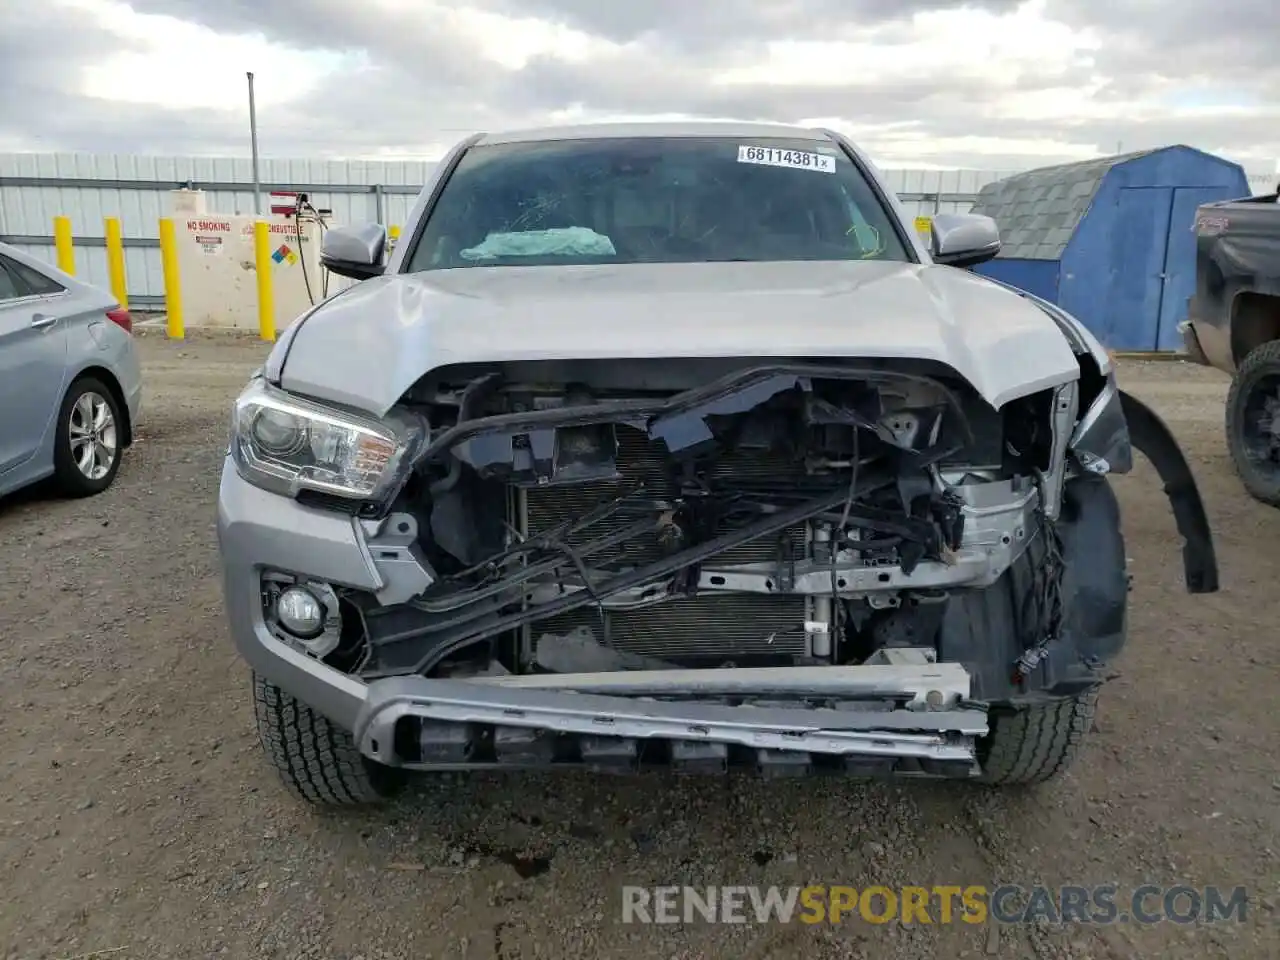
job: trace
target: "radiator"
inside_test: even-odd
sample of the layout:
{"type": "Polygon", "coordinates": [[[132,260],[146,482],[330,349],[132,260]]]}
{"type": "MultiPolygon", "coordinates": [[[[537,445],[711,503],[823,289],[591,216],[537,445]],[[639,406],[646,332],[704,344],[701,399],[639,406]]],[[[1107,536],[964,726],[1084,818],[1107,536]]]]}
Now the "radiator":
{"type": "MultiPolygon", "coordinates": [[[[592,606],[534,623],[527,628],[528,650],[543,633],[567,633],[582,626],[591,629],[597,641],[625,651],[670,659],[720,662],[795,657],[806,653],[805,598],[749,594],[714,593],[696,597],[680,598],[634,610],[605,612],[592,606]]],[[[676,493],[666,476],[665,447],[638,430],[618,427],[620,481],[529,489],[525,494],[525,533],[536,534],[586,514],[603,501],[614,499],[642,479],[648,496],[662,498],[676,493]]],[[[751,452],[721,457],[708,469],[708,477],[741,479],[793,488],[805,475],[802,463],[775,455],[751,452]]],[[[743,544],[708,561],[717,564],[771,561],[783,556],[802,557],[807,533],[802,525],[777,536],[743,544]]],[[[661,556],[656,534],[647,539],[633,541],[609,553],[593,554],[587,564],[610,563],[636,567],[661,556]]],[[[568,538],[569,544],[578,545],[633,522],[634,518],[612,517],[568,538]]]]}

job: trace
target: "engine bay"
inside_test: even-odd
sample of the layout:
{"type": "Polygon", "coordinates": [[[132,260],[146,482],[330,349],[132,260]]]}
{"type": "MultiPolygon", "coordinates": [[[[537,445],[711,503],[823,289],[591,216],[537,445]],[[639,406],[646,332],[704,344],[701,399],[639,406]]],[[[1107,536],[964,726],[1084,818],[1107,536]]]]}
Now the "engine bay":
{"type": "Polygon", "coordinates": [[[408,483],[376,529],[394,529],[432,574],[427,588],[392,604],[365,595],[343,595],[341,603],[360,629],[347,629],[330,660],[368,679],[407,674],[459,677],[491,674],[835,665],[881,662],[893,648],[930,649],[951,593],[990,586],[1038,539],[1051,534],[1040,498],[1055,461],[1054,390],[1032,395],[997,412],[956,377],[928,369],[802,362],[729,364],[709,377],[705,363],[674,361],[643,373],[604,364],[573,370],[442,371],[407,394],[403,403],[431,421],[431,438],[408,483]]]}

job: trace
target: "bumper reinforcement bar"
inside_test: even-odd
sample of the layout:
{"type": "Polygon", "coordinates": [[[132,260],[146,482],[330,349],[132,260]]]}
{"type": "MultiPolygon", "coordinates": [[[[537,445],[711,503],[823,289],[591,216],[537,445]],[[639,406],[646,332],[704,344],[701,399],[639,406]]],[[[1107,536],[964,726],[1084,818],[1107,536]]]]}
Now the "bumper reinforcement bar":
{"type": "MultiPolygon", "coordinates": [[[[989,732],[986,711],[966,703],[968,677],[957,664],[910,668],[817,668],[830,678],[805,692],[830,704],[819,708],[787,701],[786,678],[796,670],[769,671],[776,682],[768,692],[747,689],[748,683],[731,684],[737,705],[705,699],[651,699],[679,695],[678,681],[644,683],[638,676],[712,674],[720,671],[660,671],[594,675],[554,675],[514,678],[506,683],[412,677],[387,678],[371,684],[353,733],[362,754],[383,764],[424,769],[582,764],[601,769],[632,767],[646,751],[674,767],[719,768],[747,754],[762,771],[804,770],[812,765],[883,768],[903,763],[925,774],[968,776],[975,765],[975,741],[989,732]],[[893,670],[899,682],[886,685],[884,675],[871,678],[871,690],[846,681],[842,690],[835,674],[879,674],[893,670]],[[626,695],[579,692],[572,684],[599,689],[601,676],[611,676],[626,695]],[[903,678],[914,671],[928,701],[911,710],[894,704],[919,701],[903,678]],[[538,681],[558,684],[553,688],[535,686],[538,681]],[[641,693],[648,686],[672,688],[641,693]]],[[[685,696],[724,697],[715,678],[707,677],[685,696]]]]}

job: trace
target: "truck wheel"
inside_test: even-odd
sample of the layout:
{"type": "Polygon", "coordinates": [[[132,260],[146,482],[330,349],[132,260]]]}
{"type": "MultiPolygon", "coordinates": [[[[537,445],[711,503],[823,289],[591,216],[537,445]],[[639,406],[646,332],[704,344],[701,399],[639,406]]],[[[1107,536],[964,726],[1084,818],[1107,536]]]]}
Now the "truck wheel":
{"type": "Polygon", "coordinates": [[[996,785],[1018,785],[1039,783],[1055,778],[1071,766],[1093,722],[1098,692],[1096,688],[1074,698],[1012,708],[1002,711],[993,708],[989,720],[992,730],[980,745],[981,781],[996,785]]]}
{"type": "Polygon", "coordinates": [[[403,771],[374,763],[359,753],[350,734],[281,689],[255,673],[253,683],[256,725],[264,752],[289,790],[298,798],[316,805],[348,805],[375,804],[393,796],[404,784],[403,771]]]}
{"type": "Polygon", "coordinates": [[[1226,405],[1226,431],[1229,450],[1236,470],[1247,492],[1258,501],[1273,506],[1280,506],[1280,341],[1270,341],[1252,350],[1239,365],[1231,383],[1226,405]]]}

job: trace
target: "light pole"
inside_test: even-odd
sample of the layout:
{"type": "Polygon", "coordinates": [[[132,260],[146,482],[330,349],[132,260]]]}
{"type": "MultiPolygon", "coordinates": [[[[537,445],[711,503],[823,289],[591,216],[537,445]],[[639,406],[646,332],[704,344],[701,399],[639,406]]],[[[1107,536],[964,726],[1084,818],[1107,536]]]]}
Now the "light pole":
{"type": "Polygon", "coordinates": [[[254,211],[256,216],[261,216],[261,192],[259,176],[259,164],[254,87],[254,72],[247,72],[248,88],[249,114],[251,141],[254,211]]]}

